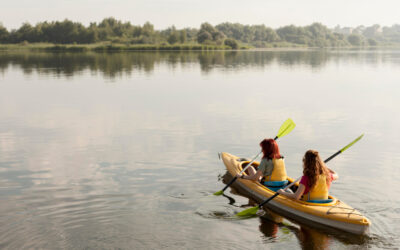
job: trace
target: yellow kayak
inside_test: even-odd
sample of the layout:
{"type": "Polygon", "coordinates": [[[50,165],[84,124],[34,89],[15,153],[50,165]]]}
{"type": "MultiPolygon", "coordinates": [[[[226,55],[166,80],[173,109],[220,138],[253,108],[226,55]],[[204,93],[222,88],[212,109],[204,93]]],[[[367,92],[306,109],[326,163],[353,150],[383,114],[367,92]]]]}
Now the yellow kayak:
{"type": "MultiPolygon", "coordinates": [[[[281,214],[289,218],[308,224],[317,224],[334,228],[356,234],[365,234],[368,230],[371,222],[358,211],[335,197],[329,195],[330,203],[313,203],[292,199],[282,195],[279,195],[266,204],[268,208],[281,214]]],[[[258,182],[239,178],[234,183],[235,187],[240,191],[251,198],[260,203],[275,194],[275,192],[258,182]]],[[[225,152],[220,155],[228,171],[231,176],[235,176],[250,162],[225,152]]],[[[254,162],[252,165],[258,166],[259,162],[254,162]]],[[[293,182],[295,179],[288,178],[289,182],[293,182]]],[[[299,185],[297,182],[294,186],[299,185]]]]}

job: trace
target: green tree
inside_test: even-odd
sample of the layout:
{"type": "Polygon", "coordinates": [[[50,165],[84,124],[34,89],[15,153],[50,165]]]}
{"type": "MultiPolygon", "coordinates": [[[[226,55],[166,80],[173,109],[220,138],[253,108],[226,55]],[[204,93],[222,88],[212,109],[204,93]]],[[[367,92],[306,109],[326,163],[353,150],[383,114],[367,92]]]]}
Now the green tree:
{"type": "Polygon", "coordinates": [[[28,23],[23,23],[21,27],[17,30],[11,33],[11,41],[17,43],[25,41],[31,42],[33,40],[34,36],[34,30],[32,26],[28,23]]]}
{"type": "Polygon", "coordinates": [[[237,23],[230,23],[226,22],[216,26],[216,29],[224,33],[227,37],[242,41],[244,40],[244,25],[237,23]]]}
{"type": "Polygon", "coordinates": [[[211,34],[208,32],[204,30],[200,30],[197,35],[197,40],[199,43],[203,43],[207,41],[212,41],[213,38],[211,34]]]}
{"type": "Polygon", "coordinates": [[[149,22],[147,22],[143,25],[142,30],[142,35],[150,37],[151,36],[154,34],[154,26],[149,22]]]}
{"type": "Polygon", "coordinates": [[[201,23],[200,31],[205,31],[211,34],[212,34],[217,31],[211,24],[207,23],[203,23],[202,25],[201,23]]]}
{"type": "Polygon", "coordinates": [[[400,41],[400,26],[399,24],[395,24],[390,27],[383,27],[382,32],[382,37],[387,41],[385,42],[390,42],[399,43],[400,41]]]}
{"type": "Polygon", "coordinates": [[[363,30],[362,35],[368,38],[374,38],[380,36],[380,25],[376,24],[374,25],[373,25],[369,27],[367,27],[363,30]]]}
{"type": "Polygon", "coordinates": [[[96,24],[95,23],[91,23],[87,29],[84,29],[80,32],[79,37],[79,42],[84,43],[90,44],[91,43],[95,43],[99,41],[98,29],[96,24]]]}
{"type": "Polygon", "coordinates": [[[361,35],[356,34],[352,34],[348,36],[347,39],[350,44],[354,46],[361,46],[363,44],[363,40],[361,35]]]}
{"type": "Polygon", "coordinates": [[[0,23],[0,43],[7,43],[9,38],[9,33],[7,29],[0,23]]]}
{"type": "Polygon", "coordinates": [[[131,33],[132,37],[139,37],[142,33],[142,27],[138,26],[134,26],[132,29],[131,33]]]}
{"type": "Polygon", "coordinates": [[[233,49],[237,49],[239,48],[239,44],[236,40],[231,38],[227,38],[226,40],[225,38],[224,44],[231,47],[233,49]]]}
{"type": "Polygon", "coordinates": [[[255,29],[255,36],[254,41],[263,41],[271,43],[271,42],[275,42],[279,40],[279,37],[277,33],[273,29],[266,27],[263,25],[256,25],[252,27],[255,29]]]}
{"type": "Polygon", "coordinates": [[[173,29],[168,37],[168,43],[173,44],[177,43],[179,40],[179,34],[176,30],[174,26],[173,29]]]}
{"type": "Polygon", "coordinates": [[[186,43],[187,39],[187,33],[185,29],[181,30],[179,32],[179,42],[183,44],[184,43],[186,43]]]}
{"type": "Polygon", "coordinates": [[[216,30],[212,35],[213,37],[213,41],[217,42],[216,43],[216,44],[221,45],[223,42],[225,38],[225,34],[221,32],[216,30]]]}
{"type": "Polygon", "coordinates": [[[152,44],[156,42],[155,35],[156,37],[156,31],[155,33],[154,27],[150,22],[146,22],[143,26],[142,28],[142,32],[141,33],[143,37],[142,39],[143,43],[148,43],[152,44]]]}
{"type": "Polygon", "coordinates": [[[207,23],[202,23],[199,31],[197,35],[197,40],[199,43],[212,42],[219,44],[223,44],[222,43],[225,37],[225,34],[222,32],[213,27],[211,24],[207,23]]]}
{"type": "Polygon", "coordinates": [[[279,36],[283,41],[300,44],[307,44],[309,39],[308,40],[309,35],[307,34],[307,30],[302,27],[297,27],[293,25],[289,25],[291,26],[287,26],[277,29],[276,33],[277,32],[279,36]]]}
{"type": "Polygon", "coordinates": [[[184,30],[186,34],[187,41],[191,41],[195,42],[197,39],[197,35],[199,31],[198,29],[194,28],[185,28],[184,30]]]}

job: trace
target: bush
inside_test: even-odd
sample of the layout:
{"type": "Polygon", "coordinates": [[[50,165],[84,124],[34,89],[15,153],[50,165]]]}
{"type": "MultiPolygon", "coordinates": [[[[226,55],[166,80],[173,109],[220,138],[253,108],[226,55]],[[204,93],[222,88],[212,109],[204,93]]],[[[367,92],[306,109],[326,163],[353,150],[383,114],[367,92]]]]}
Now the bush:
{"type": "Polygon", "coordinates": [[[170,44],[174,44],[178,42],[179,40],[179,34],[176,32],[174,32],[170,34],[168,38],[168,43],[170,44]]]}
{"type": "Polygon", "coordinates": [[[231,47],[233,49],[237,49],[239,48],[239,44],[238,43],[235,39],[229,38],[227,39],[225,39],[224,44],[231,47]]]}
{"type": "Polygon", "coordinates": [[[205,31],[202,31],[198,33],[197,37],[197,41],[200,43],[205,43],[207,41],[211,41],[213,38],[211,34],[209,32],[205,31]]]}
{"type": "Polygon", "coordinates": [[[359,35],[356,34],[352,34],[348,36],[347,39],[350,44],[354,46],[361,46],[363,42],[362,37],[359,35]]]}

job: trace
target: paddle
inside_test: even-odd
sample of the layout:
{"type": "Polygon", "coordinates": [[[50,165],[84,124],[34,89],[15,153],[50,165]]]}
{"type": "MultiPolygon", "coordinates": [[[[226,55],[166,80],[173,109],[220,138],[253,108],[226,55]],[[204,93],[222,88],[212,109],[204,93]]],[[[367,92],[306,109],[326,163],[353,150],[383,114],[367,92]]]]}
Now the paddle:
{"type": "MultiPolygon", "coordinates": [[[[276,192],[275,194],[257,206],[244,210],[236,214],[236,216],[249,216],[256,215],[257,211],[261,208],[267,203],[279,195],[280,194],[276,192]]],[[[357,138],[349,144],[347,145],[331,156],[324,161],[326,163],[338,155],[346,150],[363,137],[363,134],[357,138]]],[[[301,180],[301,177],[300,177],[297,179],[285,188],[284,190],[286,190],[289,188],[297,182],[301,180]]]]}
{"type": "MultiPolygon", "coordinates": [[[[286,135],[292,131],[295,127],[296,126],[294,122],[289,118],[282,124],[274,140],[278,140],[277,139],[286,135]]],[[[214,195],[222,195],[225,190],[234,182],[236,181],[237,177],[235,176],[223,189],[214,193],[214,195]]],[[[241,174],[243,174],[247,169],[247,168],[251,166],[251,165],[255,160],[261,153],[263,151],[260,151],[251,161],[240,173],[241,174]]]]}

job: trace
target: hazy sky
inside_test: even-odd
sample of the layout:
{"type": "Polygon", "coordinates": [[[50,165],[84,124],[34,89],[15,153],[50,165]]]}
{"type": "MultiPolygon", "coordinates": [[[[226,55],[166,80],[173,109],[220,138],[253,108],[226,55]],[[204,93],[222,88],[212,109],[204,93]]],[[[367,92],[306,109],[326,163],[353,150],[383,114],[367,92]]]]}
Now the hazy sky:
{"type": "Polygon", "coordinates": [[[329,27],[333,27],[338,24],[342,26],[351,26],[379,24],[385,26],[389,26],[395,23],[400,24],[400,0],[284,0],[249,0],[245,1],[229,0],[103,0],[1,0],[0,9],[0,22],[9,29],[18,27],[24,22],[35,24],[40,21],[48,21],[68,19],[80,22],[86,25],[90,22],[99,22],[105,17],[112,16],[120,20],[129,21],[133,24],[142,24],[148,20],[158,29],[163,29],[174,24],[177,28],[190,27],[199,27],[201,23],[207,21],[214,25],[224,22],[238,22],[244,24],[263,24],[275,28],[286,25],[293,24],[302,26],[317,22],[321,22],[329,27]]]}

